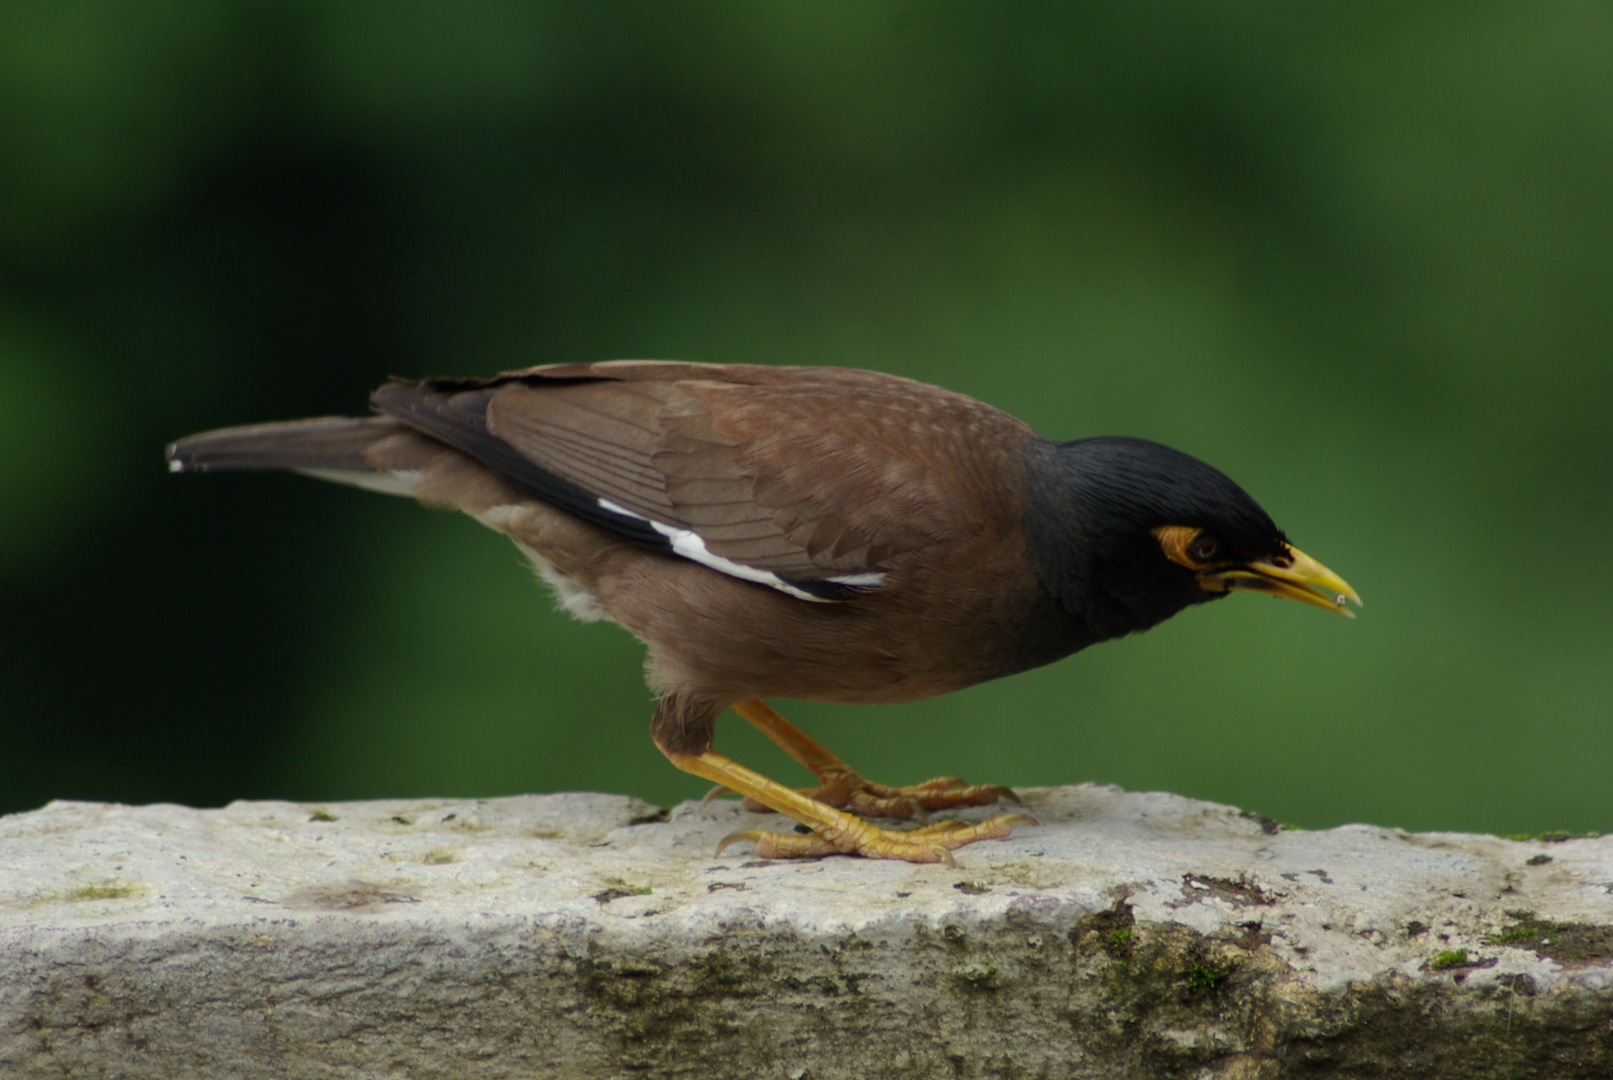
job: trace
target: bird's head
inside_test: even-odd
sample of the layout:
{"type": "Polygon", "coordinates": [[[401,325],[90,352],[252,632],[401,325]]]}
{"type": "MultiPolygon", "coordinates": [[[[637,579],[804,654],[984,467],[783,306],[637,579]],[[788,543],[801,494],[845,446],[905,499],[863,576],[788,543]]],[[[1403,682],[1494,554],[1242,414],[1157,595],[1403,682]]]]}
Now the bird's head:
{"type": "Polygon", "coordinates": [[[1074,529],[1081,565],[1068,567],[1065,606],[1081,605],[1101,636],[1109,637],[1148,628],[1188,606],[1244,590],[1293,599],[1353,617],[1345,604],[1361,599],[1343,579],[1292,546],[1261,506],[1225,474],[1189,455],[1146,440],[1105,436],[1058,445],[1057,464],[1069,496],[1066,529],[1074,529]]]}

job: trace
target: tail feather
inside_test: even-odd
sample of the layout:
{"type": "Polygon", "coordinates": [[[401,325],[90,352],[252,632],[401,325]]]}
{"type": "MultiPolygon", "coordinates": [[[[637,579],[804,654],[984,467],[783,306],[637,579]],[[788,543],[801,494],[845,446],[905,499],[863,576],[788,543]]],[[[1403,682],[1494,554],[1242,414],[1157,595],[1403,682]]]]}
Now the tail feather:
{"type": "Polygon", "coordinates": [[[326,417],[303,420],[229,428],[193,435],[169,445],[166,454],[171,472],[287,470],[372,474],[376,470],[365,454],[378,441],[408,429],[398,421],[385,417],[360,418],[326,417]]]}

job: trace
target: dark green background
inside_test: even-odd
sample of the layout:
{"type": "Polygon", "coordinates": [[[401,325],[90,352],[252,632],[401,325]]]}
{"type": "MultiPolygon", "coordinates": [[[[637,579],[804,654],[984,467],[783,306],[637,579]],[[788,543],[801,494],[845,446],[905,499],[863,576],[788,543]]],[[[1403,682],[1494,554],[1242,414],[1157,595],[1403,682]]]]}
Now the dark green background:
{"type": "MultiPolygon", "coordinates": [[[[1165,441],[1217,464],[1258,497],[1299,546],[1345,576],[1367,600],[1356,623],[1293,604],[1239,596],[1037,672],[906,708],[786,707],[788,713],[877,779],[903,783],[941,772],[1022,785],[1101,781],[1223,800],[1310,827],[1359,820],[1426,830],[1613,830],[1613,10],[1606,4],[832,4],[5,3],[0,17],[0,810],[59,797],[192,803],[608,789],[667,803],[702,792],[652,748],[638,646],[611,625],[577,626],[556,613],[511,546],[465,519],[291,476],[168,477],[160,450],[173,437],[226,424],[365,410],[366,392],[389,374],[478,374],[541,362],[636,357],[866,366],[938,382],[1011,410],[1054,438],[1125,432],[1165,441]]],[[[794,781],[796,770],[733,717],[720,726],[718,747],[794,781]]]]}

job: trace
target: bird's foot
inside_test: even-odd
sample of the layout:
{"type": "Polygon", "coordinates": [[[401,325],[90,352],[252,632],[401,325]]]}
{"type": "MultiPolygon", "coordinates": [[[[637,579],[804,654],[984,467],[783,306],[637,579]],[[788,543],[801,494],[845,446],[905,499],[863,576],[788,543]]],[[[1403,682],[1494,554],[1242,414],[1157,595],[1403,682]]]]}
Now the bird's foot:
{"type": "Polygon", "coordinates": [[[754,799],[801,823],[809,831],[798,834],[782,834],[746,829],[726,837],[717,848],[718,855],[730,842],[751,841],[763,858],[816,856],[843,853],[916,862],[945,862],[956,866],[950,851],[975,841],[1008,837],[1015,824],[1036,824],[1031,818],[1017,814],[1004,815],[972,826],[952,819],[902,831],[881,829],[848,812],[830,806],[777,783],[708,749],[697,754],[668,751],[668,757],[677,767],[754,799]]]}
{"type": "Polygon", "coordinates": [[[944,862],[956,868],[951,850],[981,840],[1007,838],[1015,825],[1036,825],[1035,820],[1021,814],[1003,815],[975,825],[955,820],[946,820],[904,831],[882,829],[843,813],[844,822],[836,820],[805,834],[783,834],[760,830],[743,830],[729,835],[719,843],[716,854],[720,855],[729,844],[742,841],[753,843],[757,855],[762,858],[786,858],[815,857],[842,853],[922,863],[944,862]]]}
{"type": "MultiPolygon", "coordinates": [[[[929,812],[956,808],[992,805],[1001,802],[1022,803],[1013,789],[1002,785],[968,784],[955,777],[938,777],[916,785],[895,787],[868,780],[848,767],[819,773],[819,787],[797,790],[804,796],[838,809],[848,810],[864,817],[887,817],[927,821],[929,812]]],[[[753,812],[771,812],[769,807],[748,796],[743,801],[744,808],[753,812]]]]}
{"type": "MultiPolygon", "coordinates": [[[[759,699],[735,703],[734,710],[792,756],[818,779],[819,787],[797,790],[797,794],[838,809],[849,810],[863,816],[927,819],[928,812],[954,808],[989,805],[1005,801],[1017,804],[1021,801],[1010,788],[1000,785],[969,785],[954,777],[939,777],[914,786],[894,787],[866,780],[851,767],[759,699]]],[[[768,812],[771,808],[745,791],[744,807],[754,812],[768,812]]],[[[706,795],[704,803],[732,789],[718,786],[706,795]]]]}

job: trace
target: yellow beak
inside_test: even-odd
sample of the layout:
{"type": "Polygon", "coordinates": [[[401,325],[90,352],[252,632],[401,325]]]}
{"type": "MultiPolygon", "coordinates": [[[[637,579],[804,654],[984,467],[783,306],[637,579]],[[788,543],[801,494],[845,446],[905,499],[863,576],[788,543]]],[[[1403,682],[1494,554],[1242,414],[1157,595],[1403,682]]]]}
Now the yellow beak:
{"type": "Polygon", "coordinates": [[[1219,592],[1239,589],[1256,591],[1300,601],[1353,618],[1355,614],[1346,607],[1347,601],[1361,607],[1361,598],[1342,578],[1297,549],[1290,548],[1286,557],[1280,556],[1258,560],[1251,563],[1201,571],[1197,577],[1206,591],[1219,592]]]}

